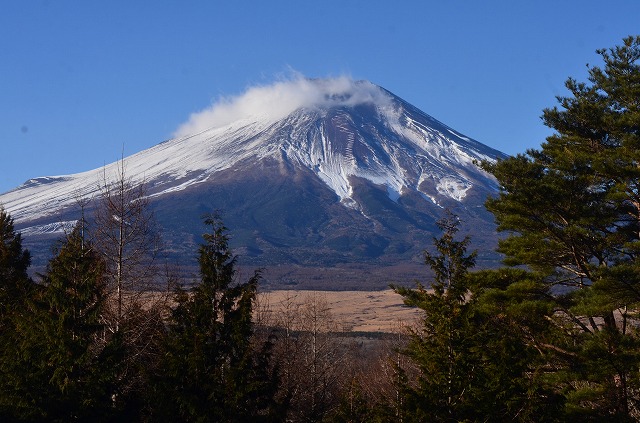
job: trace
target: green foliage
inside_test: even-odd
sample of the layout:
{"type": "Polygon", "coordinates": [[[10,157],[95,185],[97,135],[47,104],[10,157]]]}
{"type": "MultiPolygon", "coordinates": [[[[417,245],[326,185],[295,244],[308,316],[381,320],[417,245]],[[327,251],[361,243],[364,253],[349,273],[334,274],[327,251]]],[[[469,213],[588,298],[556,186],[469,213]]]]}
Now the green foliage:
{"type": "Polygon", "coordinates": [[[411,341],[405,353],[419,366],[420,376],[417,386],[404,385],[409,414],[415,421],[432,420],[462,419],[465,414],[467,388],[472,384],[474,364],[470,353],[471,341],[469,336],[471,323],[468,317],[468,305],[465,299],[466,293],[466,275],[469,266],[473,265],[473,255],[466,256],[466,246],[469,240],[455,241],[454,236],[457,230],[457,222],[451,218],[439,223],[439,227],[445,231],[442,238],[433,240],[439,255],[425,254],[425,260],[431,267],[435,274],[431,293],[419,283],[416,289],[394,287],[395,291],[403,296],[407,305],[417,306],[426,312],[421,327],[411,332],[411,341]]]}
{"type": "Polygon", "coordinates": [[[536,370],[535,349],[525,343],[521,334],[531,310],[530,298],[536,296],[532,278],[524,273],[518,275],[493,272],[471,274],[467,271],[474,263],[475,253],[467,254],[468,237],[459,242],[454,239],[458,221],[449,217],[438,224],[444,231],[443,237],[433,240],[439,254],[425,254],[427,263],[434,272],[434,280],[429,290],[419,284],[414,290],[394,286],[395,291],[404,296],[406,304],[421,308],[425,313],[421,326],[411,331],[411,341],[405,352],[419,368],[419,377],[416,384],[409,380],[401,386],[405,393],[405,421],[541,421],[552,420],[554,400],[540,400],[546,393],[542,385],[532,377],[536,370]],[[509,299],[508,289],[520,292],[521,299],[517,305],[509,299]],[[513,285],[515,275],[521,280],[519,286],[513,285]]]}
{"type": "Polygon", "coordinates": [[[27,312],[14,318],[14,342],[6,346],[10,356],[3,357],[2,368],[8,372],[4,392],[10,402],[5,404],[13,418],[24,420],[67,421],[78,419],[100,421],[112,416],[114,384],[108,344],[102,338],[103,329],[101,318],[104,302],[104,263],[89,243],[82,238],[82,221],[66,238],[59,248],[55,257],[50,261],[43,279],[42,288],[34,298],[29,299],[27,312]]]}
{"type": "Polygon", "coordinates": [[[487,207],[495,216],[501,229],[510,233],[499,244],[508,265],[525,265],[538,274],[545,297],[533,300],[532,308],[553,309],[553,314],[544,313],[557,329],[553,334],[533,331],[531,337],[545,356],[559,392],[567,399],[566,415],[581,419],[611,419],[622,421],[640,418],[637,410],[639,361],[636,311],[640,302],[640,269],[638,259],[640,239],[640,68],[640,37],[627,37],[621,46],[599,51],[605,66],[589,68],[589,82],[583,83],[570,78],[566,84],[571,96],[558,97],[559,107],[544,110],[543,122],[556,131],[540,148],[484,167],[496,176],[502,188],[499,197],[487,201],[487,207]]]}
{"type": "Polygon", "coordinates": [[[444,232],[441,238],[432,240],[439,255],[433,255],[425,250],[425,263],[435,272],[434,281],[430,284],[431,288],[435,290],[437,296],[444,296],[447,301],[462,303],[467,293],[466,278],[467,271],[474,266],[477,252],[473,252],[468,255],[466,253],[470,240],[467,235],[462,241],[456,241],[454,238],[458,230],[459,221],[457,217],[447,212],[447,216],[437,222],[439,228],[444,232]]]}
{"type": "MultiPolygon", "coordinates": [[[[545,345],[558,336],[558,329],[549,322],[555,311],[555,304],[550,299],[548,288],[543,282],[540,276],[521,269],[504,268],[496,270],[486,270],[469,274],[469,283],[474,311],[473,318],[480,328],[477,332],[479,347],[471,353],[486,357],[482,361],[483,372],[489,376],[481,386],[484,407],[500,408],[490,401],[492,397],[502,399],[498,403],[503,406],[501,414],[493,414],[493,419],[515,421],[561,421],[564,397],[558,393],[546,359],[545,345]]],[[[479,408],[485,413],[491,413],[498,410],[479,408]]]]}
{"type": "Polygon", "coordinates": [[[13,219],[0,205],[0,330],[4,325],[4,320],[13,310],[20,309],[20,305],[26,297],[33,285],[27,274],[27,270],[31,260],[29,251],[23,249],[22,244],[21,234],[15,232],[13,219]]]}
{"type": "Polygon", "coordinates": [[[14,375],[14,369],[13,364],[15,360],[14,347],[19,338],[16,326],[16,322],[23,316],[28,314],[27,304],[36,291],[35,286],[27,274],[27,270],[30,263],[30,253],[23,249],[21,235],[15,232],[13,220],[9,214],[0,205],[0,420],[8,420],[13,416],[14,410],[13,397],[11,393],[14,375]]]}
{"type": "Polygon", "coordinates": [[[277,380],[269,367],[270,339],[256,355],[252,345],[253,325],[251,315],[261,273],[257,272],[246,282],[238,283],[236,279],[236,258],[229,249],[227,230],[216,214],[204,220],[212,232],[204,235],[205,244],[200,246],[199,257],[201,281],[188,292],[179,287],[175,291],[175,307],[172,311],[163,360],[157,391],[161,398],[157,415],[172,421],[216,421],[220,422],[269,421],[278,416],[281,411],[273,400],[277,380]]]}

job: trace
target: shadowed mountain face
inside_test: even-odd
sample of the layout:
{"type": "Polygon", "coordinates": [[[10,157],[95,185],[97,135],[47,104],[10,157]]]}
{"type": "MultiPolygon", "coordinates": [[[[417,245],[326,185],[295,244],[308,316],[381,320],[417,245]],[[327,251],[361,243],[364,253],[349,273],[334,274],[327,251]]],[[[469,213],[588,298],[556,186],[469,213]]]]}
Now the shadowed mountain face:
{"type": "MultiPolygon", "coordinates": [[[[435,223],[447,208],[462,218],[461,234],[470,234],[480,254],[479,266],[497,264],[494,218],[482,206],[487,196],[498,192],[496,182],[473,162],[504,157],[501,153],[465,137],[388,92],[368,82],[352,82],[339,92],[329,90],[323,81],[308,81],[309,86],[324,94],[321,102],[300,106],[278,116],[253,115],[210,127],[160,144],[125,159],[126,174],[147,185],[150,202],[160,226],[170,261],[177,261],[187,268],[193,267],[202,228],[202,215],[220,208],[232,235],[232,243],[245,267],[266,267],[266,285],[311,288],[347,289],[384,287],[391,282],[410,282],[424,272],[422,252],[438,234],[435,223]]],[[[99,169],[69,176],[36,178],[1,196],[0,201],[16,220],[17,229],[22,229],[25,243],[43,263],[48,257],[51,242],[79,217],[75,198],[97,196],[98,181],[115,174],[115,164],[99,169]]]]}

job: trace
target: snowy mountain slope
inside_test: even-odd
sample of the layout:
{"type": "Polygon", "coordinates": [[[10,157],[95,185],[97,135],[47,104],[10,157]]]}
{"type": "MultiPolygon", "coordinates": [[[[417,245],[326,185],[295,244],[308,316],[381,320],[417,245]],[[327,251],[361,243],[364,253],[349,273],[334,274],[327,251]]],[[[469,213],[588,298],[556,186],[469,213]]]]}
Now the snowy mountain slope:
{"type": "MultiPolygon", "coordinates": [[[[349,206],[357,207],[351,197],[353,188],[348,179],[353,175],[387,187],[391,198],[398,198],[405,190],[417,190],[436,203],[436,194],[461,201],[470,187],[476,183],[491,185],[490,179],[473,164],[474,160],[494,159],[500,153],[467,138],[413,108],[386,91],[389,101],[382,105],[367,103],[350,108],[340,105],[300,109],[278,122],[251,117],[164,142],[125,159],[126,170],[136,181],[149,183],[151,196],[158,196],[206,181],[216,173],[250,157],[259,158],[275,157],[310,169],[349,206]],[[424,185],[425,181],[434,181],[435,191],[424,185]]],[[[75,198],[98,195],[98,186],[105,176],[109,178],[118,172],[114,163],[103,168],[72,175],[31,179],[10,192],[0,195],[0,201],[18,221],[55,214],[58,209],[72,205],[75,198]]]]}
{"type": "MultiPolygon", "coordinates": [[[[492,219],[478,211],[486,196],[497,191],[496,182],[473,162],[501,157],[501,153],[462,135],[383,89],[365,81],[339,80],[296,80],[251,90],[238,98],[227,100],[193,116],[176,133],[176,137],[124,159],[126,172],[134,181],[147,184],[150,199],[166,222],[161,222],[174,242],[188,232],[198,233],[194,226],[176,223],[174,213],[198,221],[196,209],[223,208],[233,213],[241,239],[245,239],[248,256],[265,263],[277,256],[278,262],[287,263],[287,248],[298,248],[300,258],[310,253],[303,244],[321,245],[330,262],[348,262],[362,245],[363,257],[378,260],[393,252],[393,260],[403,257],[415,259],[444,207],[455,209],[473,227],[491,231],[492,219]],[[275,229],[245,216],[258,214],[257,210],[268,210],[272,217],[265,222],[282,223],[275,229]],[[358,234],[342,231],[345,226],[358,228],[358,234]]],[[[71,175],[35,178],[0,196],[0,202],[12,215],[26,237],[48,239],[73,224],[78,198],[98,197],[100,183],[117,175],[117,162],[102,168],[71,175]]],[[[301,258],[291,261],[304,264],[301,258]]]]}

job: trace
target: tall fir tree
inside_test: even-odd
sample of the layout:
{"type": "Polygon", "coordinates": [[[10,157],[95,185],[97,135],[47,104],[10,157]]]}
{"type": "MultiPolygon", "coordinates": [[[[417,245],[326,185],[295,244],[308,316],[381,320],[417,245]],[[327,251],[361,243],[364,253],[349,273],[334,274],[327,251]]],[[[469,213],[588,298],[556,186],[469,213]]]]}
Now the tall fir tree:
{"type": "Polygon", "coordinates": [[[30,253],[22,247],[22,241],[21,234],[15,231],[13,217],[0,205],[0,326],[4,325],[4,318],[23,303],[30,291],[34,286],[27,273],[31,260],[30,253]]]}
{"type": "Polygon", "coordinates": [[[85,221],[81,221],[58,247],[55,257],[51,259],[42,278],[42,288],[28,304],[28,312],[15,321],[16,335],[15,342],[9,347],[13,354],[13,362],[7,367],[11,376],[7,392],[11,399],[11,415],[14,419],[28,421],[104,421],[113,416],[113,406],[112,395],[115,390],[113,372],[116,363],[112,360],[110,346],[105,342],[103,321],[105,293],[105,266],[100,256],[83,237],[85,221]]]}
{"type": "Polygon", "coordinates": [[[253,326],[252,313],[260,275],[258,270],[244,283],[237,282],[236,257],[230,250],[228,232],[217,213],[204,220],[212,232],[203,235],[205,242],[199,249],[200,281],[188,292],[179,287],[175,290],[175,305],[171,313],[164,355],[154,392],[156,405],[155,418],[171,421],[213,421],[217,422],[278,421],[282,413],[274,399],[277,386],[277,380],[269,365],[269,358],[272,342],[270,338],[257,352],[252,344],[253,326]]]}
{"type": "Polygon", "coordinates": [[[499,229],[510,233],[499,245],[508,265],[523,265],[540,274],[545,287],[552,295],[555,311],[552,322],[567,335],[545,344],[547,353],[556,352],[555,361],[548,364],[557,369],[557,386],[563,386],[568,401],[566,412],[579,418],[610,419],[621,421],[639,419],[640,362],[637,311],[640,304],[640,104],[640,36],[624,38],[622,45],[606,50],[599,50],[604,67],[589,67],[589,82],[583,83],[570,78],[565,84],[571,95],[558,98],[559,107],[544,110],[543,121],[556,132],[539,149],[494,163],[485,163],[484,168],[494,174],[501,185],[500,196],[487,202],[487,207],[497,218],[499,229]]]}
{"type": "Polygon", "coordinates": [[[446,219],[439,221],[438,226],[445,231],[441,239],[433,239],[438,255],[425,252],[425,262],[434,270],[434,281],[430,284],[431,292],[420,283],[415,289],[393,286],[394,290],[403,296],[406,305],[417,306],[426,312],[421,325],[411,331],[411,341],[405,353],[416,363],[420,370],[420,377],[416,384],[407,384],[403,387],[406,394],[406,421],[428,421],[460,420],[465,416],[463,394],[471,382],[473,362],[469,353],[469,323],[466,313],[468,307],[465,298],[467,292],[465,276],[469,268],[474,265],[475,254],[466,255],[466,248],[470,240],[455,241],[454,236],[457,230],[457,223],[454,216],[449,215],[446,219]]]}
{"type": "Polygon", "coordinates": [[[405,352],[420,370],[418,380],[406,379],[402,387],[405,393],[403,421],[549,421],[550,412],[538,413],[550,403],[530,399],[531,392],[537,390],[535,381],[529,376],[535,369],[534,350],[526,345],[513,319],[500,308],[495,298],[488,297],[490,287],[497,288],[496,281],[493,277],[488,284],[485,275],[468,273],[475,263],[475,252],[468,254],[469,236],[457,241],[458,219],[451,215],[437,223],[444,232],[441,238],[433,239],[437,254],[425,253],[425,260],[435,274],[428,290],[421,283],[414,289],[394,287],[395,291],[403,296],[406,304],[418,307],[425,312],[421,324],[410,332],[410,342],[405,352]]]}
{"type": "Polygon", "coordinates": [[[12,387],[14,382],[13,365],[16,358],[13,347],[19,338],[15,324],[28,314],[28,305],[37,290],[36,286],[28,275],[27,270],[30,264],[30,253],[23,248],[21,234],[15,231],[13,217],[0,205],[0,420],[10,420],[14,414],[12,387]]]}

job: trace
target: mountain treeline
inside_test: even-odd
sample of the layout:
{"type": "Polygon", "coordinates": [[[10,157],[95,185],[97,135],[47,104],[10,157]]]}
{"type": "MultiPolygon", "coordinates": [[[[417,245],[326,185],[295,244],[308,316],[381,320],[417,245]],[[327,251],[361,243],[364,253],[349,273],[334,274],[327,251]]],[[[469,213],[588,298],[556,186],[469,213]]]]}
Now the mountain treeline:
{"type": "Polygon", "coordinates": [[[458,237],[459,219],[450,213],[438,222],[442,234],[424,254],[434,277],[413,287],[391,285],[407,304],[423,310],[421,322],[401,333],[381,335],[375,341],[350,334],[335,321],[321,298],[311,297],[302,305],[292,301],[276,312],[257,300],[261,272],[239,275],[226,228],[219,213],[208,214],[198,256],[200,273],[185,285],[159,259],[160,240],[142,186],[133,185],[121,166],[116,184],[101,183],[102,195],[91,219],[84,218],[85,200],[77,199],[83,215],[56,247],[44,273],[32,277],[27,273],[31,258],[9,214],[0,207],[0,417],[1,421],[370,422],[425,422],[517,421],[521,422],[640,421],[640,39],[629,36],[620,46],[598,51],[604,65],[589,67],[588,82],[566,81],[570,96],[558,98],[559,106],[543,111],[543,120],[554,132],[539,149],[495,162],[478,164],[497,178],[502,191],[486,203],[504,234],[498,246],[505,259],[500,269],[474,271],[476,253],[468,251],[469,237],[458,237]]]}

